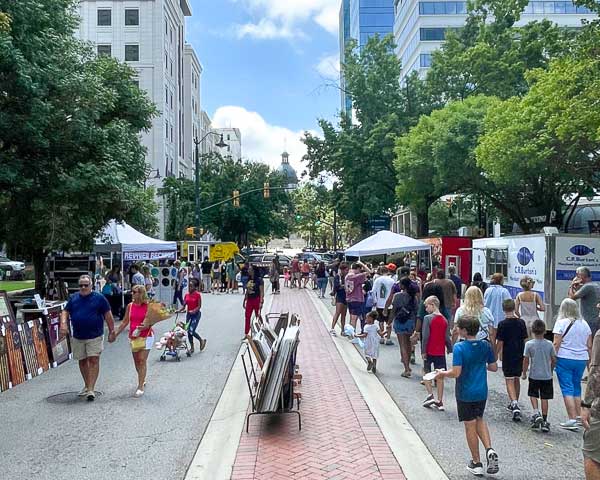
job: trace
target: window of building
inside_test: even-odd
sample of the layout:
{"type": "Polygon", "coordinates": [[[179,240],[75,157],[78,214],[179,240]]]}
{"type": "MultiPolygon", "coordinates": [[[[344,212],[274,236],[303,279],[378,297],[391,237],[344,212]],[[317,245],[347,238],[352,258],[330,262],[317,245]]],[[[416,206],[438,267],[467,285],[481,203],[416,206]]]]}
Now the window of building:
{"type": "Polygon", "coordinates": [[[111,45],[97,45],[97,55],[100,56],[111,56],[111,45]]]}
{"type": "Polygon", "coordinates": [[[169,124],[167,120],[165,123],[165,131],[166,137],[165,137],[168,141],[169,135],[169,124]]]}
{"type": "Polygon", "coordinates": [[[172,109],[173,107],[173,96],[172,92],[169,93],[170,99],[170,105],[172,109]]]}
{"type": "Polygon", "coordinates": [[[165,87],[165,103],[168,107],[169,101],[169,94],[168,87],[165,87]]]}
{"type": "Polygon", "coordinates": [[[486,249],[486,271],[489,277],[495,273],[502,273],[506,278],[508,269],[508,249],[486,249]]]}
{"type": "Polygon", "coordinates": [[[445,38],[445,28],[420,28],[420,41],[443,41],[445,38]]]}
{"type": "Polygon", "coordinates": [[[125,25],[128,26],[139,26],[139,10],[137,9],[125,9],[125,25]]]}
{"type": "Polygon", "coordinates": [[[172,78],[173,75],[173,62],[171,59],[170,64],[170,74],[172,78]]]}
{"type": "Polygon", "coordinates": [[[109,9],[98,9],[97,12],[97,25],[100,26],[111,26],[111,10],[109,9]]]}
{"type": "Polygon", "coordinates": [[[133,80],[132,78],[132,82],[139,90],[140,86],[140,83],[139,79],[135,78],[133,80]]]}
{"type": "Polygon", "coordinates": [[[428,53],[424,53],[426,54],[420,54],[420,67],[423,68],[427,68],[431,66],[432,58],[432,54],[428,53]]]}
{"type": "Polygon", "coordinates": [[[170,126],[170,141],[173,142],[173,126],[170,126]]]}
{"type": "Polygon", "coordinates": [[[227,139],[229,142],[230,138],[230,134],[227,134],[227,139]]]}
{"type": "Polygon", "coordinates": [[[126,44],[125,47],[125,61],[139,61],[139,45],[135,44],[126,44]]]}

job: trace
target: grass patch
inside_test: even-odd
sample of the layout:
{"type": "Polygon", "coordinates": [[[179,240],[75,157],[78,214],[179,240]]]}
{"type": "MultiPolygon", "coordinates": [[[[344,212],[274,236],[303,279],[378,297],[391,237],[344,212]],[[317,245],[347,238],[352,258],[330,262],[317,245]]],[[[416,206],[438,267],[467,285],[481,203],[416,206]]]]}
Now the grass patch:
{"type": "Polygon", "coordinates": [[[0,290],[4,290],[10,292],[10,291],[23,290],[27,289],[34,288],[36,282],[32,280],[27,280],[25,281],[0,281],[0,290]]]}

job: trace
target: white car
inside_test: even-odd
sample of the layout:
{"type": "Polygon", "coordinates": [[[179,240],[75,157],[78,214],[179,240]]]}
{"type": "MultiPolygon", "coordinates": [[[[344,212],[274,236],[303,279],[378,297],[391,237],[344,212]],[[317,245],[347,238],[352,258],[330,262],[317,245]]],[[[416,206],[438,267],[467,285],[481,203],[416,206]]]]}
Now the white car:
{"type": "Polygon", "coordinates": [[[6,257],[2,256],[0,256],[0,267],[4,266],[8,266],[12,268],[12,270],[17,271],[21,271],[25,270],[25,264],[22,262],[17,261],[13,261],[6,257]]]}

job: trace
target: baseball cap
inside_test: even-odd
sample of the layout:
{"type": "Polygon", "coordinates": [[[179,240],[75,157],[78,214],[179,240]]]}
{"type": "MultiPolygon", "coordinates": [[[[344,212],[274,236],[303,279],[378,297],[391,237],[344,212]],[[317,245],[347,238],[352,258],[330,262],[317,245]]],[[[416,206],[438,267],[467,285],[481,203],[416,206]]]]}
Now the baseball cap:
{"type": "Polygon", "coordinates": [[[385,267],[390,271],[394,271],[398,268],[397,267],[394,263],[390,263],[385,267]]]}

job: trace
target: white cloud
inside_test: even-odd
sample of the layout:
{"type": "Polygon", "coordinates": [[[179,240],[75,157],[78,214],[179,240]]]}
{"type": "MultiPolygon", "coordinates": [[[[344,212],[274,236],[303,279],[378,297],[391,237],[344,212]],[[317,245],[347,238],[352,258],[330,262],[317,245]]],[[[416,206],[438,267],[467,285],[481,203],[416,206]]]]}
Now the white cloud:
{"type": "Polygon", "coordinates": [[[217,109],[212,119],[212,125],[216,128],[231,127],[240,129],[242,138],[242,154],[244,158],[264,162],[275,168],[281,164],[281,154],[285,149],[290,155],[290,162],[300,176],[305,167],[301,161],[306,152],[306,146],[299,140],[303,135],[304,131],[293,131],[284,127],[269,124],[259,113],[250,111],[238,106],[224,106],[217,109]]]}
{"type": "Polygon", "coordinates": [[[249,36],[261,39],[304,37],[299,25],[309,20],[313,21],[332,34],[337,34],[340,4],[340,0],[231,0],[235,3],[242,3],[253,14],[261,19],[257,22],[252,22],[235,26],[235,31],[239,37],[249,36]]]}
{"type": "Polygon", "coordinates": [[[340,60],[339,53],[334,53],[334,54],[323,56],[315,67],[318,73],[323,77],[328,80],[339,80],[340,74],[340,60]]]}

